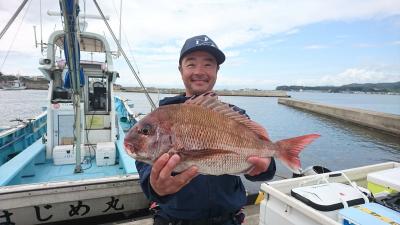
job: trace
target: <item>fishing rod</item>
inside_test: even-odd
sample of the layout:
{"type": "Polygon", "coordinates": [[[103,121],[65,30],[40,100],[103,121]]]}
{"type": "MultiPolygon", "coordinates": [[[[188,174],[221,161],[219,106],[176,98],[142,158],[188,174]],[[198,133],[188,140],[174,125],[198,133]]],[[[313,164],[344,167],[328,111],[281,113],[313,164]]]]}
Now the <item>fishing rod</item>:
{"type": "Polygon", "coordinates": [[[28,0],[24,0],[22,3],[10,19],[6,25],[3,29],[0,34],[0,39],[1,39],[8,29],[20,12],[24,7],[26,4],[28,0]]]}
{"type": "Polygon", "coordinates": [[[121,53],[123,56],[129,67],[136,79],[142,88],[152,108],[152,111],[157,107],[151,98],[147,90],[136,72],[130,62],[127,56],[121,46],[119,42],[108,23],[106,20],[104,15],[99,6],[97,2],[97,0],[93,0],[93,1],[105,23],[115,42],[118,47],[118,49],[121,53]]]}

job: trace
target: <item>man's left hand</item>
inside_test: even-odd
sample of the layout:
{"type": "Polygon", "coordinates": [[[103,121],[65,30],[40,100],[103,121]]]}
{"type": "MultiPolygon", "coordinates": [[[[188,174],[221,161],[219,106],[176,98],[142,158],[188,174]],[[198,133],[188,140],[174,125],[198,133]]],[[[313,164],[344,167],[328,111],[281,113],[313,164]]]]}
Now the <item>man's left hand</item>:
{"type": "Polygon", "coordinates": [[[267,171],[268,168],[270,163],[271,163],[271,158],[250,157],[249,157],[247,160],[247,162],[248,162],[253,165],[253,166],[247,174],[251,176],[255,176],[266,171],[267,171]]]}

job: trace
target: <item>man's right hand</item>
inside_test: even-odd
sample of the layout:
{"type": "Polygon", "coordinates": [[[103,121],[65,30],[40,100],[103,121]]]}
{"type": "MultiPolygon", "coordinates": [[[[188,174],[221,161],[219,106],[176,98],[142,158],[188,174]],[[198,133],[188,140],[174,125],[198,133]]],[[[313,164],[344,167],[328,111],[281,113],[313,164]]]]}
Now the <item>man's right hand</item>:
{"type": "Polygon", "coordinates": [[[187,184],[196,176],[198,171],[197,167],[193,166],[187,169],[181,173],[174,176],[171,174],[174,169],[180,161],[180,157],[175,154],[170,157],[168,153],[165,153],[155,161],[152,167],[150,178],[150,183],[153,189],[159,196],[163,196],[176,193],[183,187],[187,184]]]}

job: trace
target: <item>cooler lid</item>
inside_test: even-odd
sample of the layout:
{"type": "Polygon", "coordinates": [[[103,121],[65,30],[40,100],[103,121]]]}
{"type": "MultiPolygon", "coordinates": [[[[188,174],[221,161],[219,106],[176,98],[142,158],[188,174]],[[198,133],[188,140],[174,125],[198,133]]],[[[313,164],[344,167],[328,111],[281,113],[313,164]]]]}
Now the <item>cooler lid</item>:
{"type": "Polygon", "coordinates": [[[363,198],[360,192],[354,188],[352,186],[340,183],[325,183],[316,185],[295,188],[291,190],[291,195],[295,198],[301,201],[311,207],[318,210],[323,211],[330,211],[339,209],[343,208],[342,198],[350,206],[365,203],[363,198]]]}
{"type": "Polygon", "coordinates": [[[399,192],[400,192],[400,167],[396,168],[370,173],[367,176],[367,181],[370,182],[383,186],[388,187],[399,192]]]}

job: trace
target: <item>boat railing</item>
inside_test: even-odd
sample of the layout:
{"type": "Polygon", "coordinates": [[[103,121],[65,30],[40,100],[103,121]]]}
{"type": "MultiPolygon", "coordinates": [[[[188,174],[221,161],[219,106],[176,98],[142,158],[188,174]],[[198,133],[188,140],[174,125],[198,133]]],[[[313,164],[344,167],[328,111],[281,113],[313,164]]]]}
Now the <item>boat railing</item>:
{"type": "Polygon", "coordinates": [[[136,174],[137,170],[135,164],[135,160],[131,157],[125,152],[123,143],[125,136],[125,132],[129,130],[137,121],[134,114],[130,108],[128,104],[128,100],[117,96],[115,96],[115,109],[116,107],[118,122],[117,120],[118,128],[118,138],[116,142],[118,149],[119,161],[126,174],[136,174]]]}
{"type": "Polygon", "coordinates": [[[129,105],[129,100],[127,99],[116,96],[115,97],[115,106],[117,111],[120,116],[119,120],[120,119],[123,122],[128,123],[132,126],[137,122],[136,118],[139,114],[134,113],[129,105]]]}
{"type": "Polygon", "coordinates": [[[8,185],[19,184],[21,177],[35,176],[35,168],[34,164],[41,163],[45,162],[45,146],[40,139],[35,142],[23,151],[4,164],[0,168],[0,174],[3,174],[0,178],[0,186],[6,186],[8,185]]]}
{"type": "Polygon", "coordinates": [[[48,113],[44,112],[35,118],[29,120],[23,124],[20,124],[13,128],[0,132],[0,166],[6,162],[19,153],[25,149],[37,140],[43,137],[46,132],[47,128],[47,114],[48,113]]]}

